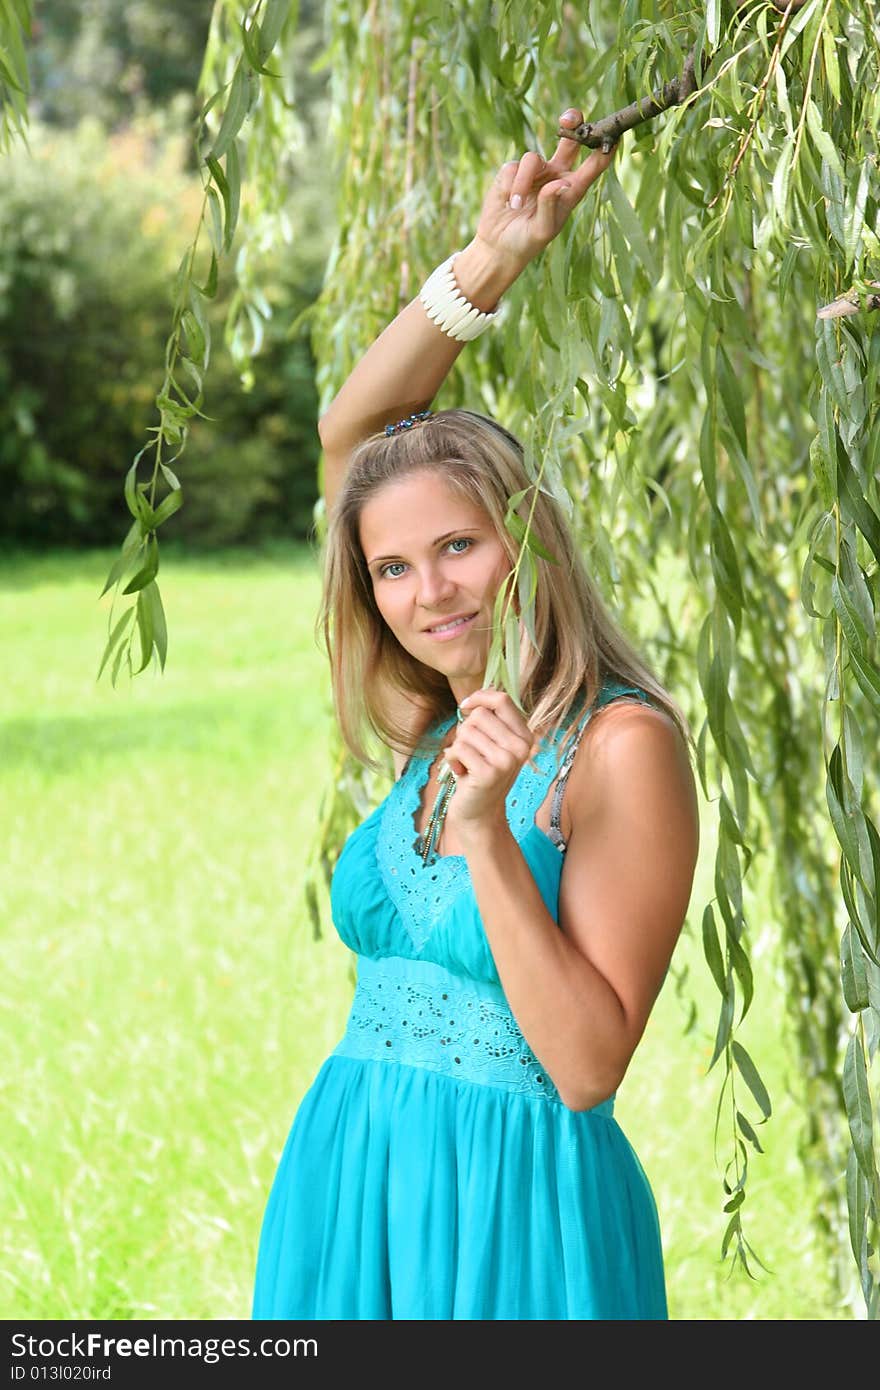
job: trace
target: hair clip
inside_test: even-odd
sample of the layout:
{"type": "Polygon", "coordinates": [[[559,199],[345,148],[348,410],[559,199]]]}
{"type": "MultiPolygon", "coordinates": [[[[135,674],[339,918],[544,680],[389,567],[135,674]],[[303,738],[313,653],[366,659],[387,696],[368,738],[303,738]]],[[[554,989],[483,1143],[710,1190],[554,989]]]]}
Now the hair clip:
{"type": "Polygon", "coordinates": [[[426,410],[406,417],[393,424],[386,425],[385,430],[385,435],[390,436],[401,432],[405,429],[410,429],[415,424],[429,417],[433,412],[430,410],[426,410]]]}

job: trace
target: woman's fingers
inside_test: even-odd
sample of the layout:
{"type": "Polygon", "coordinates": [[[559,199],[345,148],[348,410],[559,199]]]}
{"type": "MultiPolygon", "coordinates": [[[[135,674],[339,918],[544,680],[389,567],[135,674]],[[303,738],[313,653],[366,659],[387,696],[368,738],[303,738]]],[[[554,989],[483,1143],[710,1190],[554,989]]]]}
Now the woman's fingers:
{"type": "MultiPolygon", "coordinates": [[[[551,161],[555,167],[562,169],[571,169],[576,161],[581,147],[578,141],[561,137],[551,161]]],[[[573,128],[581,124],[583,120],[583,114],[578,108],[569,108],[559,117],[559,126],[573,128]]]]}
{"type": "Polygon", "coordinates": [[[600,150],[592,151],[583,163],[566,175],[566,181],[570,184],[574,194],[573,202],[570,195],[566,195],[570,206],[574,206],[583,197],[590,186],[611,164],[617,145],[606,153],[600,150]]]}
{"type": "MultiPolygon", "coordinates": [[[[522,208],[533,191],[538,199],[537,212],[544,232],[555,222],[557,206],[570,211],[583,197],[589,187],[610,164],[615,149],[607,153],[595,150],[576,168],[576,162],[581,152],[580,142],[562,137],[551,160],[547,161],[535,151],[526,151],[520,159],[506,162],[496,175],[496,186],[511,210],[516,211],[522,208]]],[[[560,126],[573,128],[582,123],[584,114],[577,108],[568,108],[559,119],[560,126]]]]}
{"type": "Polygon", "coordinates": [[[516,210],[522,207],[531,190],[535,178],[544,170],[546,162],[541,155],[534,151],[527,151],[519,161],[518,168],[511,187],[508,200],[512,209],[516,210]]]}

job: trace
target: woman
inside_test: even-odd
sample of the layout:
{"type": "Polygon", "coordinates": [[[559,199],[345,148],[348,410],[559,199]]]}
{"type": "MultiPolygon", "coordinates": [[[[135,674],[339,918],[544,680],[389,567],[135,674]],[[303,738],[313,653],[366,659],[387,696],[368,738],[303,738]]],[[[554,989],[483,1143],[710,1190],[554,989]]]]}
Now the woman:
{"type": "Polygon", "coordinates": [[[342,735],[357,757],[371,764],[360,733],[366,722],[392,748],[397,779],[387,797],[345,841],[330,884],[334,925],[358,957],[358,984],[344,1037],[320,1068],[294,1119],[263,1218],[253,1305],[255,1319],[660,1319],[668,1317],[659,1226],[652,1192],[637,1157],[613,1116],[613,1101],[663,980],[689,901],[698,847],[697,804],[684,715],[616,627],[585,572],[560,508],[546,492],[529,490],[519,510],[557,564],[538,559],[534,644],[521,623],[520,703],[484,683],[496,592],[518,553],[503,521],[509,497],[530,486],[520,445],[500,424],[466,410],[428,410],[463,343],[487,326],[507,286],[556,233],[612,156],[595,152],[575,168],[578,145],[562,137],[552,161],[531,152],[503,166],[487,194],[473,242],[437,272],[366,353],[320,422],[329,521],[322,620],[342,735]]]}

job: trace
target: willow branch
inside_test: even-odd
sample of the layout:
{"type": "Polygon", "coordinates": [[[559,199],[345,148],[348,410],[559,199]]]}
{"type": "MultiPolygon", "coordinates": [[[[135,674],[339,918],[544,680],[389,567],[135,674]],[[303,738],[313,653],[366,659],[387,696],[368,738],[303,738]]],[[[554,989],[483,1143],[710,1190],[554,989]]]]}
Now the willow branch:
{"type": "Polygon", "coordinates": [[[698,89],[696,74],[696,47],[686,58],[682,73],[669,81],[649,98],[643,98],[622,109],[595,122],[585,122],[573,128],[560,127],[557,133],[558,137],[568,137],[589,148],[600,148],[605,152],[611,149],[625,132],[652,119],[662,112],[682,103],[698,89]]]}
{"type": "MultiPolygon", "coordinates": [[[[868,294],[862,304],[857,290],[853,290],[816,310],[818,318],[834,318],[853,315],[859,313],[863,307],[867,311],[880,310],[880,294],[868,294]]],[[[868,282],[873,286],[877,286],[877,282],[868,282]]]]}
{"type": "MultiPolygon", "coordinates": [[[[681,74],[667,82],[649,98],[643,98],[595,122],[585,122],[574,128],[560,127],[557,132],[557,138],[568,137],[589,148],[600,148],[605,152],[611,149],[625,132],[653,119],[658,115],[674,106],[681,104],[699,88],[696,73],[696,46],[687,57],[681,74]]],[[[807,0],[769,0],[774,8],[786,17],[803,7],[807,0]]]]}

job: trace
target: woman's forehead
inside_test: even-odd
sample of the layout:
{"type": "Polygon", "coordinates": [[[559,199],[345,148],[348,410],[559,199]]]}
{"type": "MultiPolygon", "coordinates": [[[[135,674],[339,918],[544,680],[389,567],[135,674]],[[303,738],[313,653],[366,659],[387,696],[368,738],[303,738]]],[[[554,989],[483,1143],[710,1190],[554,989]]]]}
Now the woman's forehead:
{"type": "Polygon", "coordinates": [[[490,520],[487,512],[478,502],[452,487],[439,476],[421,473],[394,480],[384,485],[368,499],[361,509],[359,528],[362,540],[390,532],[397,532],[403,527],[414,535],[446,529],[440,523],[445,520],[449,528],[462,525],[486,525],[490,520]]]}

